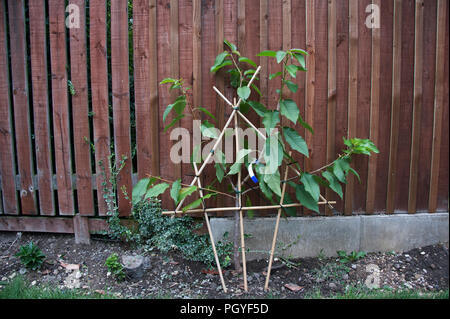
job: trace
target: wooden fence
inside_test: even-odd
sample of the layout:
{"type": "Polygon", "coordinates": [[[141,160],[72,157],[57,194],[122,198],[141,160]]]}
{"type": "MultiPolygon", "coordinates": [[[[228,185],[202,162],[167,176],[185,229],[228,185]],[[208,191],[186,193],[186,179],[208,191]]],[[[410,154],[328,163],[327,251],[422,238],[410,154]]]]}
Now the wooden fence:
{"type": "MultiPolygon", "coordinates": [[[[448,211],[449,147],[449,31],[448,0],[135,0],[69,0],[1,0],[0,19],[0,230],[19,230],[73,232],[84,225],[93,230],[104,228],[101,218],[107,210],[103,197],[103,166],[108,179],[107,159],[111,152],[128,158],[118,177],[118,187],[124,186],[131,193],[132,184],[149,173],[171,180],[191,181],[193,172],[189,164],[174,164],[169,160],[170,148],[175,142],[163,130],[162,114],[173,97],[157,83],[166,77],[183,77],[191,87],[193,104],[203,106],[217,117],[220,128],[231,111],[212,90],[213,84],[232,97],[233,91],[223,78],[213,76],[209,71],[217,54],[223,51],[224,38],[237,44],[241,52],[263,66],[259,86],[264,94],[263,102],[273,109],[276,99],[276,85],[267,80],[268,74],[277,72],[280,65],[255,55],[260,51],[305,47],[310,54],[307,60],[308,72],[298,76],[299,90],[293,97],[301,107],[302,116],[314,127],[314,136],[305,132],[311,155],[304,165],[311,169],[317,168],[336,157],[343,146],[342,137],[372,138],[381,153],[370,158],[356,158],[355,167],[361,177],[361,183],[354,179],[348,181],[343,202],[327,191],[327,199],[339,200],[336,209],[343,214],[448,211]],[[366,24],[370,3],[379,8],[380,26],[369,29],[366,24]],[[65,22],[74,25],[78,22],[69,3],[79,7],[79,27],[67,28],[65,22]],[[71,223],[75,214],[88,217],[81,223],[71,223]]],[[[118,206],[122,217],[130,214],[129,202],[119,190],[118,206]]],[[[192,121],[183,119],[180,125],[192,131],[192,121]]],[[[226,200],[217,198],[210,205],[224,205],[226,200]]],[[[208,169],[206,179],[214,177],[214,169],[208,169]]],[[[170,206],[167,194],[163,204],[170,206]]],[[[258,124],[258,116],[249,115],[258,124]]]]}

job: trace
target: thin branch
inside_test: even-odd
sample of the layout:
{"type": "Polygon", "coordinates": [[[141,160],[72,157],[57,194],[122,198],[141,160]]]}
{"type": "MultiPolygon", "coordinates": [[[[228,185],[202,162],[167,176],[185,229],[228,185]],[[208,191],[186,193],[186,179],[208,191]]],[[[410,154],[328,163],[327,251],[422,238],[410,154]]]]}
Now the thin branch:
{"type": "MultiPolygon", "coordinates": [[[[234,199],[235,197],[232,195],[218,191],[206,188],[198,188],[204,191],[207,191],[219,194],[230,197],[234,199]]],[[[172,181],[156,176],[152,176],[154,175],[147,174],[147,176],[154,178],[155,178],[164,182],[166,182],[172,184],[176,181],[172,181]]],[[[192,186],[184,183],[181,183],[182,187],[183,186],[189,187],[192,186]]]]}

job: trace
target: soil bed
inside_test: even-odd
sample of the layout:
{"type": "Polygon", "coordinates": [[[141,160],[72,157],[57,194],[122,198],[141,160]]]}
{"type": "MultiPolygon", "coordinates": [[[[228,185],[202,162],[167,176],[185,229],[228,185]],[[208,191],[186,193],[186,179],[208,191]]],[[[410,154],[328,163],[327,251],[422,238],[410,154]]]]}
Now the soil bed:
{"type": "Polygon", "coordinates": [[[348,289],[367,289],[365,283],[371,272],[367,266],[372,264],[379,268],[379,287],[388,290],[412,289],[422,291],[441,291],[449,288],[449,254],[448,243],[414,249],[408,252],[370,253],[360,260],[343,264],[336,258],[307,258],[295,260],[296,268],[290,268],[276,260],[271,276],[270,293],[263,290],[267,265],[267,260],[252,261],[247,263],[249,293],[245,293],[243,287],[242,274],[236,274],[230,269],[225,269],[224,276],[229,293],[225,294],[222,289],[218,275],[206,270],[202,263],[186,261],[176,253],[164,254],[154,251],[144,253],[126,244],[112,241],[99,237],[93,237],[90,246],[75,245],[73,235],[25,233],[19,238],[15,232],[0,232],[0,281],[7,282],[16,276],[21,275],[33,285],[49,285],[64,288],[79,288],[88,291],[107,292],[122,298],[265,298],[269,297],[284,298],[301,298],[310,297],[319,292],[323,297],[344,292],[348,289]],[[143,279],[117,282],[105,266],[105,259],[113,253],[122,254],[144,254],[149,261],[143,279]],[[37,271],[26,270],[15,255],[21,245],[31,240],[46,254],[46,260],[41,269],[37,271]],[[79,265],[79,269],[71,270],[68,264],[79,265]]]}

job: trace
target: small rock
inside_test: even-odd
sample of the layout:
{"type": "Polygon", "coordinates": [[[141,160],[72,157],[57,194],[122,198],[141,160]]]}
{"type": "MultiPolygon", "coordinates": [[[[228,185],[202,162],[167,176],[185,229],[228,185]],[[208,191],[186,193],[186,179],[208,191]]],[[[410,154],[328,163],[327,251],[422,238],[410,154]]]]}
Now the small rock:
{"type": "Polygon", "coordinates": [[[336,290],[335,289],[337,288],[336,284],[331,282],[332,283],[328,283],[330,284],[328,285],[330,289],[336,290]]]}
{"type": "Polygon", "coordinates": [[[82,277],[82,273],[79,271],[77,271],[75,275],[75,278],[78,279],[82,277]]]}
{"type": "Polygon", "coordinates": [[[23,268],[22,267],[19,271],[20,274],[23,275],[27,272],[27,269],[23,268]]]}
{"type": "Polygon", "coordinates": [[[415,274],[415,279],[418,280],[423,277],[422,276],[421,274],[420,274],[415,274]]]}
{"type": "Polygon", "coordinates": [[[248,282],[252,281],[253,279],[253,277],[252,276],[248,276],[247,278],[248,282]]]}
{"type": "Polygon", "coordinates": [[[107,272],[106,276],[109,277],[111,274],[111,272],[107,272]]]}
{"type": "Polygon", "coordinates": [[[348,280],[349,279],[349,275],[348,274],[344,274],[342,278],[344,280],[348,280]]]}
{"type": "Polygon", "coordinates": [[[404,282],[404,286],[408,288],[409,289],[413,289],[413,287],[410,283],[406,282],[405,284],[404,282]]]}
{"type": "Polygon", "coordinates": [[[408,254],[403,255],[407,258],[409,258],[411,256],[408,254]]]}
{"type": "Polygon", "coordinates": [[[37,285],[35,284],[37,283],[35,279],[31,284],[32,286],[37,285]]]}
{"type": "Polygon", "coordinates": [[[419,254],[423,255],[427,254],[423,251],[419,254]]]}
{"type": "Polygon", "coordinates": [[[352,263],[351,268],[355,270],[357,267],[354,263],[353,265],[352,263]]]}
{"type": "Polygon", "coordinates": [[[424,268],[423,271],[426,275],[427,272],[426,268],[425,270],[424,268]]]}
{"type": "Polygon", "coordinates": [[[10,279],[13,279],[16,275],[15,271],[14,273],[9,276],[10,279]]]}
{"type": "Polygon", "coordinates": [[[397,270],[401,268],[402,267],[398,264],[396,264],[395,263],[394,268],[398,269],[397,270]]]}
{"type": "Polygon", "coordinates": [[[2,277],[1,281],[6,281],[9,279],[6,277],[2,277]]]}

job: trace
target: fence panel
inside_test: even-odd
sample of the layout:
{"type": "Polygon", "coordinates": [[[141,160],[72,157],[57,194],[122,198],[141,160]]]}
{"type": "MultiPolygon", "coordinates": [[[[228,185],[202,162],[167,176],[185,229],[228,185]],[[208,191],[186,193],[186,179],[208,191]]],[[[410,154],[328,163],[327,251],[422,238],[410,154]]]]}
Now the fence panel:
{"type": "MultiPolygon", "coordinates": [[[[74,0],[69,3],[78,7],[80,28],[67,28],[65,18],[78,19],[60,0],[7,0],[0,5],[0,176],[1,214],[19,215],[20,220],[12,222],[12,216],[0,223],[0,229],[45,229],[54,231],[60,225],[61,231],[72,232],[75,228],[63,219],[78,213],[89,218],[96,229],[102,225],[97,218],[107,214],[104,187],[109,188],[109,155],[114,154],[116,163],[124,154],[128,158],[117,178],[118,207],[121,216],[129,216],[131,207],[121,188],[131,195],[132,184],[149,173],[173,181],[181,177],[185,184],[191,181],[192,169],[189,164],[171,163],[170,149],[176,142],[163,129],[173,119],[172,115],[162,122],[163,111],[175,96],[158,83],[166,77],[181,77],[192,89],[189,98],[195,107],[202,106],[215,115],[219,128],[232,111],[211,89],[214,84],[231,100],[236,93],[225,80],[209,73],[216,55],[224,50],[223,39],[237,44],[242,53],[263,66],[258,84],[265,96],[259,100],[270,108],[276,108],[278,83],[266,79],[281,68],[275,61],[256,57],[259,51],[306,47],[310,54],[307,59],[308,72],[298,75],[299,90],[291,96],[299,106],[302,117],[314,127],[314,135],[296,126],[310,147],[310,159],[298,158],[307,170],[317,168],[336,157],[343,147],[342,137],[372,138],[381,152],[370,158],[355,157],[354,165],[361,177],[361,184],[350,176],[343,201],[330,191],[326,198],[339,201],[334,208],[342,214],[448,211],[448,36],[448,0],[407,1],[353,0],[290,0],[286,1],[188,0],[157,1],[153,0],[74,0]],[[380,9],[380,26],[373,28],[367,25],[371,4],[380,9]],[[40,215],[39,227],[29,226],[34,222],[21,216],[29,214],[40,215]],[[41,218],[64,218],[53,225],[41,218]]],[[[207,205],[234,205],[232,198],[209,199],[207,205]]],[[[192,133],[194,129],[190,118],[184,118],[179,125],[192,133]]],[[[205,184],[213,180],[216,171],[211,167],[206,170],[205,184]]],[[[168,208],[174,206],[167,191],[163,198],[163,205],[168,208]]],[[[260,118],[251,112],[248,116],[260,126],[260,118]]],[[[252,204],[262,203],[259,196],[253,194],[252,204]]],[[[299,209],[299,215],[312,213],[299,209]]],[[[331,216],[330,209],[320,213],[331,216]]]]}

